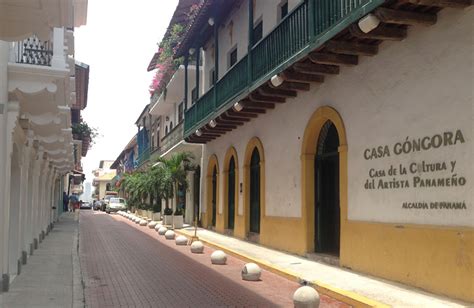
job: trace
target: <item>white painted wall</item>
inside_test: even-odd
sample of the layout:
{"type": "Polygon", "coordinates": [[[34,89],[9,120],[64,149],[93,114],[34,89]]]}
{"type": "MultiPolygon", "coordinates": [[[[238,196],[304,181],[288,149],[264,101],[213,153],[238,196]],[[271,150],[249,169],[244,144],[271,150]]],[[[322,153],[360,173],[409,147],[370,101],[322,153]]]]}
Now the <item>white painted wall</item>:
{"type": "MultiPolygon", "coordinates": [[[[279,104],[275,109],[207,144],[205,148],[202,170],[206,172],[209,155],[216,154],[219,161],[219,171],[223,170],[223,161],[227,149],[234,145],[238,154],[239,182],[242,182],[244,152],[248,141],[255,136],[259,137],[265,148],[266,194],[266,216],[301,217],[301,168],[300,157],[303,134],[311,115],[321,106],[331,106],[339,112],[344,122],[348,140],[348,195],[349,219],[354,220],[465,226],[474,226],[473,193],[474,189],[473,126],[473,74],[472,21],[474,17],[474,7],[462,11],[446,9],[439,13],[437,25],[432,26],[411,28],[407,40],[400,42],[383,42],[378,55],[374,57],[361,57],[358,67],[343,67],[339,76],[327,77],[325,83],[319,86],[312,86],[309,92],[299,92],[297,99],[288,99],[286,104],[279,104]],[[468,179],[466,185],[461,187],[394,190],[369,192],[363,188],[370,167],[385,168],[391,164],[408,163],[422,161],[437,162],[457,160],[455,173],[468,179]],[[407,138],[430,136],[447,131],[461,130],[466,143],[426,151],[368,161],[363,157],[364,149],[387,144],[392,149],[394,144],[407,138]],[[401,207],[401,202],[424,201],[465,201],[467,210],[408,210],[401,207]]],[[[207,191],[204,174],[203,183],[202,208],[205,213],[207,191]]],[[[219,176],[220,197],[219,212],[223,203],[223,177],[219,176]]],[[[451,176],[450,170],[437,173],[443,177],[451,176]]],[[[242,195],[239,199],[238,213],[242,214],[242,195]]]]}

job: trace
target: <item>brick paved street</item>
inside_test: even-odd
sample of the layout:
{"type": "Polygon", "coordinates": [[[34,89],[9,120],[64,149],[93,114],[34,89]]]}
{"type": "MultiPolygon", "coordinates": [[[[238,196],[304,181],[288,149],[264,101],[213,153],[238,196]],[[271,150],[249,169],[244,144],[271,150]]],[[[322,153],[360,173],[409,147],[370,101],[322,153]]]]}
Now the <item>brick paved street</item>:
{"type": "MultiPolygon", "coordinates": [[[[279,306],[292,307],[292,295],[299,285],[267,271],[263,271],[261,281],[255,282],[242,281],[240,271],[245,262],[229,256],[227,265],[221,266],[212,265],[210,261],[211,248],[206,247],[204,255],[191,254],[188,246],[176,246],[174,241],[168,241],[149,228],[139,226],[117,215],[108,215],[101,212],[82,211],[80,221],[80,256],[85,286],[86,307],[215,307],[219,306],[248,307],[268,307],[279,306]]],[[[323,295],[321,307],[346,307],[345,305],[323,295]]]]}

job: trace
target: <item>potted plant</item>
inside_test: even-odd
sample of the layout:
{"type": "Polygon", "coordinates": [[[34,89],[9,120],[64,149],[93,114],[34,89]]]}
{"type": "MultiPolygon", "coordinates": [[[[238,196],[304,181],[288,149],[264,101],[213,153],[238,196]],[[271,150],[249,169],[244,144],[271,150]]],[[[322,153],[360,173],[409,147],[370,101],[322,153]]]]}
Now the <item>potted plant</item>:
{"type": "Polygon", "coordinates": [[[86,122],[81,119],[81,121],[72,125],[72,130],[73,138],[77,140],[82,140],[82,155],[84,155],[85,156],[88,150],[93,143],[94,145],[94,140],[98,135],[97,131],[96,129],[89,126],[86,122]]]}
{"type": "Polygon", "coordinates": [[[183,226],[184,219],[183,214],[184,214],[182,208],[178,207],[175,211],[173,217],[173,228],[176,229],[182,228],[183,226]]]}
{"type": "Polygon", "coordinates": [[[173,210],[170,208],[168,207],[164,209],[163,222],[164,225],[172,225],[173,223],[173,210]]]}
{"type": "Polygon", "coordinates": [[[157,200],[156,200],[154,205],[152,207],[152,212],[153,212],[152,216],[152,220],[155,221],[160,221],[161,219],[161,200],[159,199],[157,200]]]}

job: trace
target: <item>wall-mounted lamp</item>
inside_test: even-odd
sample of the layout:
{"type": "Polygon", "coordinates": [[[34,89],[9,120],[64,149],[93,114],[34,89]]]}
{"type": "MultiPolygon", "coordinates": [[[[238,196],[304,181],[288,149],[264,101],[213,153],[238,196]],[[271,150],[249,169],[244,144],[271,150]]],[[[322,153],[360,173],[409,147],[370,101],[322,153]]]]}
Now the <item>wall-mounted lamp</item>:
{"type": "Polygon", "coordinates": [[[213,128],[217,126],[217,124],[215,120],[211,120],[209,123],[209,126],[213,128]]]}
{"type": "Polygon", "coordinates": [[[195,53],[195,49],[194,48],[190,48],[188,52],[189,52],[189,55],[193,55],[195,53]]]}
{"type": "Polygon", "coordinates": [[[243,105],[239,102],[237,102],[233,105],[233,109],[238,112],[239,112],[243,109],[243,105]]]}
{"type": "Polygon", "coordinates": [[[202,136],[202,133],[200,129],[197,129],[195,132],[196,135],[198,136],[202,136]]]}
{"type": "Polygon", "coordinates": [[[271,82],[273,86],[277,87],[281,85],[284,81],[283,77],[282,77],[278,74],[275,75],[271,77],[271,82]]]}
{"type": "Polygon", "coordinates": [[[380,23],[380,21],[376,16],[372,14],[368,14],[359,20],[358,25],[361,31],[365,33],[368,33],[378,27],[380,23]]]}
{"type": "Polygon", "coordinates": [[[211,16],[208,20],[208,24],[211,26],[213,26],[215,22],[214,18],[212,17],[211,16]]]}

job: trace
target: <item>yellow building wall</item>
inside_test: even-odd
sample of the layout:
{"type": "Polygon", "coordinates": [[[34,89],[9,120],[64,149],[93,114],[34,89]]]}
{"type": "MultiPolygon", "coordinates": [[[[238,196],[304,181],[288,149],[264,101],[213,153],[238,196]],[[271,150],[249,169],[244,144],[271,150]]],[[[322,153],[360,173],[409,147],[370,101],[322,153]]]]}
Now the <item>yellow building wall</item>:
{"type": "Polygon", "coordinates": [[[474,301],[474,273],[473,269],[474,239],[474,233],[472,229],[452,228],[442,228],[426,226],[366,223],[358,222],[347,222],[341,237],[341,254],[340,259],[341,265],[359,271],[416,286],[426,290],[472,302],[474,301]]]}

